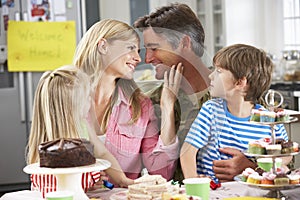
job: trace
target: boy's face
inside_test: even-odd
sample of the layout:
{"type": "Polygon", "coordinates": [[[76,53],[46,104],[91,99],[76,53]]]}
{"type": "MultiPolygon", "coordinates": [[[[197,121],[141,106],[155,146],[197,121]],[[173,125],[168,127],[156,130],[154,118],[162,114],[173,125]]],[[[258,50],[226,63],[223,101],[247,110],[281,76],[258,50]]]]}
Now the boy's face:
{"type": "Polygon", "coordinates": [[[164,78],[164,72],[166,71],[170,71],[172,65],[177,65],[180,61],[181,59],[177,52],[179,52],[175,49],[173,49],[171,45],[166,39],[159,35],[154,32],[152,28],[147,28],[147,29],[143,31],[144,45],[146,49],[145,57],[145,61],[146,63],[150,63],[155,67],[156,73],[156,79],[161,80],[164,78]]]}
{"type": "Polygon", "coordinates": [[[228,70],[224,69],[220,67],[215,67],[215,70],[209,75],[210,81],[211,79],[209,90],[210,90],[210,94],[214,97],[220,97],[225,99],[228,97],[233,96],[231,95],[235,90],[235,84],[236,82],[234,78],[232,73],[228,70]]]}

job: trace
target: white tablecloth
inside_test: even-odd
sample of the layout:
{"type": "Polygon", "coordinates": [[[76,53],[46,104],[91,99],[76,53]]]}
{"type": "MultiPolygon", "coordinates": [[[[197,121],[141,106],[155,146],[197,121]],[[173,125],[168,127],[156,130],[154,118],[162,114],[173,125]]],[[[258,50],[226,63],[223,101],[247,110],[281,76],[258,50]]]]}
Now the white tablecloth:
{"type": "MultiPolygon", "coordinates": [[[[221,188],[210,192],[210,200],[220,200],[227,197],[256,196],[262,196],[266,195],[269,191],[250,187],[246,185],[235,182],[230,182],[226,183],[223,183],[221,188]]],[[[7,193],[0,198],[0,200],[43,200],[39,192],[33,191],[24,190],[22,191],[7,193]]],[[[98,189],[93,191],[89,191],[87,194],[90,198],[100,198],[103,200],[110,200],[110,195],[121,192],[127,190],[122,188],[114,188],[113,190],[105,189],[98,189]]],[[[300,188],[294,188],[296,189],[284,190],[280,191],[289,197],[289,200],[300,200],[300,188]]]]}

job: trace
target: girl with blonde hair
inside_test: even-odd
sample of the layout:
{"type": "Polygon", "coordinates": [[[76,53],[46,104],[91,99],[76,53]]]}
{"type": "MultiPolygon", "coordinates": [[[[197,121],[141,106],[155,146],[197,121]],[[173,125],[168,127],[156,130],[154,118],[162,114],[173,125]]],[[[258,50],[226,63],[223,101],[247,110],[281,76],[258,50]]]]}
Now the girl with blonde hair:
{"type": "MultiPolygon", "coordinates": [[[[38,148],[41,143],[63,138],[83,138],[88,139],[99,148],[94,149],[95,158],[101,158],[110,161],[114,170],[107,169],[107,174],[111,175],[114,181],[123,187],[133,183],[133,180],[128,179],[122,171],[118,163],[100,141],[96,139],[96,134],[89,123],[94,115],[91,115],[93,109],[90,109],[92,104],[91,97],[90,79],[87,75],[77,68],[73,66],[63,66],[51,72],[45,72],[40,79],[35,93],[32,123],[27,149],[27,164],[31,164],[39,162],[39,152],[38,148]]],[[[38,190],[42,192],[43,196],[48,192],[56,190],[56,177],[52,175],[43,175],[33,174],[31,177],[31,183],[32,190],[38,190]]],[[[82,186],[85,191],[96,183],[100,178],[100,172],[82,173],[82,186]]]]}
{"type": "Polygon", "coordinates": [[[74,65],[78,67],[88,74],[91,78],[91,83],[95,93],[95,107],[97,120],[94,124],[98,130],[97,135],[105,135],[105,145],[110,152],[116,157],[127,177],[134,179],[139,177],[142,169],[146,168],[150,174],[160,174],[167,179],[171,179],[175,169],[178,156],[178,140],[175,132],[173,107],[181,78],[182,66],[173,67],[169,75],[165,73],[165,87],[163,92],[164,96],[161,106],[162,110],[163,122],[162,130],[158,130],[158,122],[154,113],[154,109],[150,99],[142,93],[133,79],[134,70],[140,61],[139,50],[140,41],[137,32],[127,24],[116,20],[108,19],[97,22],[89,29],[82,38],[77,47],[74,60],[74,65]]]}

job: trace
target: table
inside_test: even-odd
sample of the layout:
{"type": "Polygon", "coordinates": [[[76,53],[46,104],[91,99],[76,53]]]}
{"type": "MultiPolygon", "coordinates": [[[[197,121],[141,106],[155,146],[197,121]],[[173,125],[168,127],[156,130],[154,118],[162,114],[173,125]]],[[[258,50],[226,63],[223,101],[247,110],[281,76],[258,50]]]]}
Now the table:
{"type": "MultiPolygon", "coordinates": [[[[237,182],[228,182],[222,184],[222,187],[217,189],[210,192],[210,200],[220,200],[227,197],[250,196],[262,196],[268,193],[268,190],[263,190],[249,187],[246,185],[241,184],[237,182]]],[[[33,191],[24,190],[22,191],[7,193],[1,197],[0,200],[30,200],[34,199],[37,200],[43,200],[39,192],[33,191]]],[[[115,188],[112,190],[102,188],[102,189],[93,190],[88,192],[87,196],[91,198],[100,198],[103,200],[110,200],[110,196],[115,193],[126,190],[127,189],[121,188],[115,188]]],[[[295,189],[287,190],[280,191],[285,195],[289,196],[289,200],[298,200],[300,195],[300,188],[295,189]]]]}

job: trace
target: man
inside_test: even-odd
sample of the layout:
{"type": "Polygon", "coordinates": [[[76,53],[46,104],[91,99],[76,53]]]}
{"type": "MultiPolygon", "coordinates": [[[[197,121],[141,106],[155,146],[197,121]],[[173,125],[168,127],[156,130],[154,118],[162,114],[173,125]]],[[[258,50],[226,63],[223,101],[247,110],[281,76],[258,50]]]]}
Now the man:
{"type": "MultiPolygon", "coordinates": [[[[154,12],[149,15],[141,17],[135,21],[134,26],[143,32],[144,44],[146,49],[145,62],[150,63],[155,67],[156,73],[156,79],[163,79],[165,71],[169,71],[174,64],[182,63],[183,67],[183,74],[177,104],[175,104],[175,122],[180,143],[182,145],[189,129],[192,123],[196,117],[201,107],[202,103],[210,98],[208,90],[210,82],[208,77],[211,72],[201,59],[204,53],[204,45],[205,33],[202,25],[195,13],[185,4],[176,3],[159,8],[154,12]]],[[[239,166],[235,166],[230,160],[226,161],[215,161],[214,167],[216,171],[216,177],[221,176],[220,180],[231,180],[234,176],[242,171],[239,166]],[[227,173],[228,169],[231,169],[231,174],[227,173]]],[[[156,115],[160,118],[160,99],[163,86],[162,85],[157,88],[155,88],[149,92],[151,98],[156,109],[156,115]]],[[[237,155],[240,161],[242,157],[243,163],[254,164],[244,156],[232,149],[226,149],[226,153],[231,154],[237,155]]],[[[184,178],[179,164],[174,176],[174,180],[182,181],[184,178]]]]}

